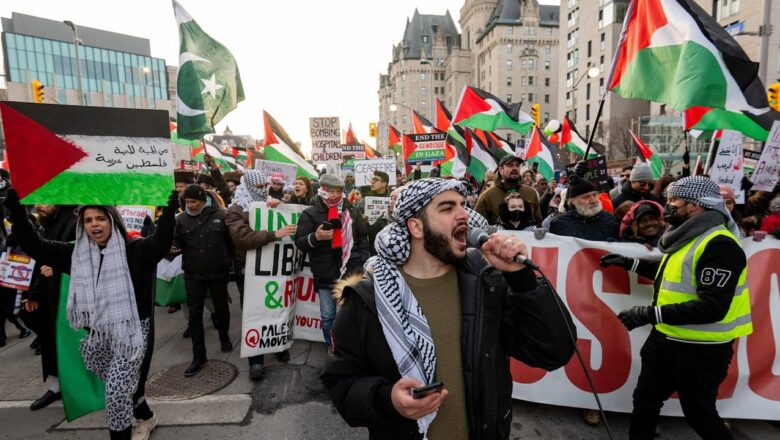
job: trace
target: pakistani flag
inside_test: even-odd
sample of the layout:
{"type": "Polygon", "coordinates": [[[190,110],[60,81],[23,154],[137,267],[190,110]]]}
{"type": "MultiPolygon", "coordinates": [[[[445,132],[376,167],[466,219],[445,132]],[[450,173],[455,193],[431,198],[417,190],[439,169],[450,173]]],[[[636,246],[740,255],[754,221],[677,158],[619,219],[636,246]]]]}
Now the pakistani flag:
{"type": "Polygon", "coordinates": [[[757,76],[758,64],[752,61],[729,33],[693,0],[632,0],[629,4],[619,45],[608,81],[608,89],[626,98],[635,98],[664,103],[675,109],[682,111],[694,106],[699,106],[760,114],[768,110],[766,91],[757,76]]]}
{"type": "Polygon", "coordinates": [[[214,132],[214,126],[245,97],[237,65],[233,56],[225,47],[205,33],[179,3],[173,0],[173,7],[179,28],[180,44],[179,69],[177,80],[177,110],[178,136],[187,139],[200,139],[203,135],[214,132]]]}
{"type": "Polygon", "coordinates": [[[312,164],[308,163],[304,158],[298,147],[292,140],[282,126],[267,112],[263,111],[264,125],[264,137],[263,142],[264,152],[266,160],[291,164],[296,165],[298,169],[296,177],[304,176],[310,179],[315,179],[320,176],[312,164]]]}

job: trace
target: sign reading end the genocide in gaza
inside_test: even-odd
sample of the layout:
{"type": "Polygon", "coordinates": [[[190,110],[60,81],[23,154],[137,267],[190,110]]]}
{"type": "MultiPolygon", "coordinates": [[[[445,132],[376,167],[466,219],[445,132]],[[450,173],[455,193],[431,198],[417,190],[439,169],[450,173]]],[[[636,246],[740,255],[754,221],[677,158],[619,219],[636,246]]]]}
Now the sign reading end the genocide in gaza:
{"type": "Polygon", "coordinates": [[[173,151],[167,111],[60,105],[14,102],[2,102],[0,106],[10,171],[14,185],[23,204],[91,205],[165,205],[173,184],[173,151]]]}
{"type": "Polygon", "coordinates": [[[339,117],[310,117],[310,134],[312,141],[312,159],[314,163],[320,163],[336,165],[341,165],[342,159],[341,136],[339,117]]]}
{"type": "Polygon", "coordinates": [[[414,163],[427,162],[445,159],[446,141],[447,133],[426,133],[424,134],[412,134],[403,136],[403,147],[404,155],[407,163],[414,163]]]}

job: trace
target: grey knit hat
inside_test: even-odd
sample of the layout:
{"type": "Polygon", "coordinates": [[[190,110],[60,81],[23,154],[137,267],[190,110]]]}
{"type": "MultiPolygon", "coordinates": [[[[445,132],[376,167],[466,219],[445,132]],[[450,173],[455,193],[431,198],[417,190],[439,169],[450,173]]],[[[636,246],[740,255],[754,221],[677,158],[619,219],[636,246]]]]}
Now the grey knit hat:
{"type": "Polygon", "coordinates": [[[339,177],[333,174],[326,173],[320,177],[319,182],[320,186],[325,186],[331,188],[343,188],[345,185],[344,181],[339,177]]]}
{"type": "Polygon", "coordinates": [[[649,165],[645,163],[639,163],[632,168],[629,181],[634,182],[645,182],[654,180],[653,175],[651,169],[649,165]]]}

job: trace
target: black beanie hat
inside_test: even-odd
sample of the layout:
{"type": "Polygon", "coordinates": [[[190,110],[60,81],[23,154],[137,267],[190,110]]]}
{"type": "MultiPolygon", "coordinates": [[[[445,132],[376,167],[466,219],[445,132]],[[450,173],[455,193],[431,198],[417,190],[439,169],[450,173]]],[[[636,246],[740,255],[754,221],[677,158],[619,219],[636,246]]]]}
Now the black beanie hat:
{"type": "Polygon", "coordinates": [[[204,183],[210,186],[215,186],[213,178],[209,175],[205,174],[200,174],[197,179],[197,183],[199,184],[204,183]]]}
{"type": "Polygon", "coordinates": [[[567,199],[571,199],[580,195],[595,191],[596,189],[592,183],[582,178],[577,175],[572,175],[569,179],[569,184],[566,195],[567,199]]]}
{"type": "Polygon", "coordinates": [[[188,199],[199,200],[206,202],[208,196],[206,190],[201,187],[200,185],[196,184],[190,184],[185,190],[183,196],[184,200],[188,199]]]}

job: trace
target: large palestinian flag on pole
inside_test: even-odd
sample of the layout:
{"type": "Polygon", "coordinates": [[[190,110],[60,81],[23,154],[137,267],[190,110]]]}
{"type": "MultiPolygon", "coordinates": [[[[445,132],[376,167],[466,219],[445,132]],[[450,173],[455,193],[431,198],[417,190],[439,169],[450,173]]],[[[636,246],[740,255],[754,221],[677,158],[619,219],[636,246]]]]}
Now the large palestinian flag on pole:
{"type": "Polygon", "coordinates": [[[440,100],[436,97],[436,108],[434,116],[434,126],[436,130],[447,133],[446,141],[445,157],[440,167],[442,176],[452,176],[456,178],[461,178],[465,176],[470,160],[470,155],[465,137],[465,132],[463,127],[457,126],[451,124],[452,117],[450,112],[440,100]]]}
{"type": "MultiPolygon", "coordinates": [[[[579,133],[573,123],[569,120],[568,116],[565,116],[563,121],[561,130],[557,138],[553,141],[552,135],[550,141],[559,143],[561,147],[583,157],[587,148],[587,142],[579,133]]],[[[588,154],[589,158],[594,158],[599,154],[591,146],[591,150],[588,154]]]]}
{"type": "Polygon", "coordinates": [[[401,154],[402,146],[402,136],[399,130],[392,126],[393,125],[388,124],[388,144],[389,148],[396,152],[397,154],[401,154]]]}
{"type": "Polygon", "coordinates": [[[522,134],[527,134],[534,123],[530,115],[520,111],[520,103],[508,104],[489,93],[480,89],[465,85],[453,115],[452,124],[489,131],[493,131],[498,128],[505,128],[514,130],[522,134]]]}
{"type": "Polygon", "coordinates": [[[165,205],[173,185],[173,144],[171,140],[168,113],[163,110],[144,110],[12,102],[1,102],[0,106],[6,145],[6,152],[13,183],[23,204],[92,205],[165,205]]]}
{"type": "Polygon", "coordinates": [[[307,162],[298,148],[278,122],[269,114],[263,110],[264,126],[264,142],[263,144],[265,156],[267,160],[292,164],[296,165],[298,168],[297,176],[304,176],[310,179],[314,179],[320,177],[314,166],[307,162]]]}
{"type": "Polygon", "coordinates": [[[467,144],[469,148],[470,159],[468,165],[467,172],[479,182],[481,183],[485,180],[485,175],[488,170],[495,170],[498,166],[499,159],[491,152],[489,146],[484,143],[480,137],[471,130],[467,128],[465,130],[467,144]]]}
{"type": "Polygon", "coordinates": [[[436,131],[433,123],[432,123],[423,116],[416,111],[412,111],[412,118],[413,122],[414,132],[418,134],[427,133],[431,133],[436,131]]]}
{"type": "Polygon", "coordinates": [[[768,109],[766,91],[757,76],[758,65],[750,60],[741,47],[714,19],[692,0],[632,0],[629,4],[621,37],[608,81],[608,89],[626,98],[635,98],[664,103],[680,111],[696,106],[760,114],[768,109]]]}

